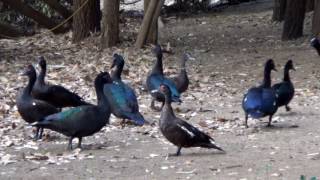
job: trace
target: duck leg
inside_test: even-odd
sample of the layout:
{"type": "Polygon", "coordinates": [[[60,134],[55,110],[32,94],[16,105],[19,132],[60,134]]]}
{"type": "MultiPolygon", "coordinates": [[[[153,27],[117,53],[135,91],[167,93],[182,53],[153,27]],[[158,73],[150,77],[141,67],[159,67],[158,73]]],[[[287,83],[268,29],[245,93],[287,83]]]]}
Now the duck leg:
{"type": "Polygon", "coordinates": [[[40,128],[39,131],[40,131],[38,137],[38,139],[42,139],[42,137],[44,129],[42,128],[40,128]]]}
{"type": "Polygon", "coordinates": [[[34,135],[33,139],[36,141],[40,139],[41,139],[42,135],[42,133],[40,138],[40,134],[38,133],[41,133],[41,130],[43,128],[37,127],[36,132],[34,135]]]}
{"type": "Polygon", "coordinates": [[[285,106],[286,110],[287,111],[291,111],[291,108],[287,105],[285,106]]]}
{"type": "MultiPolygon", "coordinates": [[[[69,140],[69,141],[68,145],[67,150],[72,150],[72,141],[74,137],[70,137],[69,140]]],[[[79,139],[79,141],[80,141],[80,140],[79,139]]]]}
{"type": "Polygon", "coordinates": [[[248,128],[248,122],[247,124],[248,119],[248,115],[249,114],[245,113],[245,127],[248,128]]]}
{"type": "Polygon", "coordinates": [[[183,147],[178,147],[176,154],[176,156],[182,155],[181,154],[181,148],[183,147]]]}
{"type": "Polygon", "coordinates": [[[269,121],[267,127],[271,127],[272,125],[271,126],[272,118],[273,115],[270,115],[269,117],[269,121]]]}
{"type": "Polygon", "coordinates": [[[82,137],[78,137],[78,139],[79,139],[77,148],[83,149],[82,148],[82,144],[81,146],[82,141],[82,137]]]}

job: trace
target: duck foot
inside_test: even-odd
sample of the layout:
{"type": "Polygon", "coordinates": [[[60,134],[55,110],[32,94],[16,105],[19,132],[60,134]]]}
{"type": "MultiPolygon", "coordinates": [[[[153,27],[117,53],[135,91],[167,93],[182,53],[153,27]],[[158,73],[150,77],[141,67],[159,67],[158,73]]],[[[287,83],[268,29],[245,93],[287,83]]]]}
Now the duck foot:
{"type": "Polygon", "coordinates": [[[273,125],[268,123],[269,124],[265,127],[271,128],[275,126],[273,125]]]}
{"type": "Polygon", "coordinates": [[[248,114],[246,112],[245,117],[245,124],[244,124],[246,128],[249,128],[248,123],[248,114]]]}
{"type": "Polygon", "coordinates": [[[72,151],[73,147],[72,149],[72,143],[73,137],[70,137],[69,142],[67,148],[68,151],[72,151]]]}

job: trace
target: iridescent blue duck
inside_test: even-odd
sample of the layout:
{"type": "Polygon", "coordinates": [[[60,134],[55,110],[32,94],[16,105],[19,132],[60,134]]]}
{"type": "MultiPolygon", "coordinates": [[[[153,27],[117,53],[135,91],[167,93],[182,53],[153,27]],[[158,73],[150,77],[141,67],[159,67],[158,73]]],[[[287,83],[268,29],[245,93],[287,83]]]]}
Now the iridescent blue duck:
{"type": "Polygon", "coordinates": [[[157,58],[156,62],[153,67],[147,78],[146,83],[147,88],[148,92],[152,95],[152,99],[151,106],[150,106],[152,109],[160,111],[164,105],[165,99],[164,95],[162,93],[158,92],[158,90],[161,84],[165,84],[166,85],[170,88],[171,94],[171,101],[174,102],[181,102],[180,98],[180,94],[174,82],[168,78],[164,76],[163,70],[162,55],[162,51],[160,46],[158,45],[157,44],[153,51],[157,58]],[[155,102],[156,101],[162,102],[162,104],[161,108],[156,108],[154,104],[155,102]]]}
{"type": "Polygon", "coordinates": [[[85,105],[72,108],[46,117],[41,121],[34,123],[33,126],[50,129],[58,132],[70,137],[69,140],[68,149],[71,150],[72,148],[72,141],[75,137],[79,139],[78,147],[81,148],[82,137],[90,136],[99,131],[109,122],[110,112],[110,108],[108,102],[103,93],[103,88],[104,84],[108,83],[112,83],[111,79],[108,72],[102,72],[96,77],[95,82],[95,86],[97,97],[97,105],[85,105]]]}
{"type": "Polygon", "coordinates": [[[245,126],[248,127],[247,121],[249,115],[253,118],[261,118],[269,115],[269,119],[268,126],[271,126],[272,118],[272,117],[276,112],[278,108],[276,100],[276,94],[275,90],[271,88],[271,71],[274,70],[276,71],[274,63],[272,59],[270,59],[266,62],[264,72],[264,77],[263,81],[261,85],[257,87],[253,87],[249,89],[247,93],[245,94],[242,102],[242,106],[244,110],[245,114],[245,126]]]}
{"type": "Polygon", "coordinates": [[[137,125],[143,125],[145,121],[144,118],[139,111],[139,107],[136,95],[133,89],[122,81],[121,76],[125,61],[124,61],[123,57],[117,54],[113,54],[113,62],[111,68],[115,69],[111,72],[111,77],[114,83],[106,84],[104,86],[104,93],[109,103],[112,113],[117,117],[123,119],[123,124],[126,118],[137,125]]]}

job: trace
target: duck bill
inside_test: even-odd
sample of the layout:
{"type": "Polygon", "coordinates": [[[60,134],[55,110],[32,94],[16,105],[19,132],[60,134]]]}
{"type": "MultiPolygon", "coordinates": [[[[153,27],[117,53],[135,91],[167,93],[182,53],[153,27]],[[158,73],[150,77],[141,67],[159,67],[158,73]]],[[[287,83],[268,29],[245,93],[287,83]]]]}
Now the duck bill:
{"type": "Polygon", "coordinates": [[[116,64],[114,59],[111,65],[111,69],[113,69],[115,66],[116,64]]]}

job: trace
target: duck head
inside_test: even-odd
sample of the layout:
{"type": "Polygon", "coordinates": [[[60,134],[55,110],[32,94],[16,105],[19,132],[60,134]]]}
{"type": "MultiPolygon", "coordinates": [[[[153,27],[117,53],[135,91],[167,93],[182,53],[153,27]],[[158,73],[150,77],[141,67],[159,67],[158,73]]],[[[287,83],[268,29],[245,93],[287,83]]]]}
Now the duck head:
{"type": "Polygon", "coordinates": [[[288,60],[285,66],[285,69],[290,70],[294,70],[295,72],[295,69],[293,65],[293,61],[292,60],[288,60]]]}
{"type": "Polygon", "coordinates": [[[271,70],[277,71],[277,69],[275,67],[274,61],[271,59],[267,60],[267,61],[265,65],[265,69],[268,70],[272,71],[271,70]]]}
{"type": "Polygon", "coordinates": [[[152,49],[153,54],[158,58],[162,58],[162,51],[161,46],[157,44],[158,45],[154,45],[156,46],[152,49]]]}
{"type": "Polygon", "coordinates": [[[38,59],[38,65],[42,68],[40,69],[45,69],[46,67],[46,61],[43,56],[40,56],[38,59]]]}
{"type": "Polygon", "coordinates": [[[159,88],[160,93],[161,93],[166,97],[164,98],[169,99],[173,102],[180,102],[180,103],[182,102],[179,97],[177,97],[173,95],[172,94],[170,89],[169,86],[168,86],[165,84],[161,84],[159,88]]]}
{"type": "Polygon", "coordinates": [[[111,67],[112,68],[116,67],[114,66],[123,67],[124,65],[124,58],[120,55],[116,53],[113,55],[113,59],[111,67]]]}
{"type": "Polygon", "coordinates": [[[27,77],[35,76],[36,75],[36,71],[33,65],[28,65],[21,74],[23,76],[29,76],[27,77]]]}
{"type": "Polygon", "coordinates": [[[95,79],[95,84],[98,85],[96,84],[101,84],[112,83],[112,80],[108,72],[100,72],[95,79]]]}

